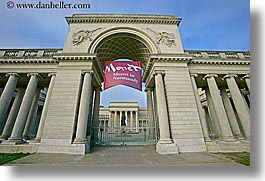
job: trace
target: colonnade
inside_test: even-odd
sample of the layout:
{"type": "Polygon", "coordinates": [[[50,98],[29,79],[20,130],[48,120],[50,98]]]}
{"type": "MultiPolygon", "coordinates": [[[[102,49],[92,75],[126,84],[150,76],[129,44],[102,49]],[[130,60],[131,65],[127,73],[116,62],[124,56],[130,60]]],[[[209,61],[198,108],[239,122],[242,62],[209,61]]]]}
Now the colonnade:
{"type": "Polygon", "coordinates": [[[121,127],[122,125],[122,116],[125,116],[125,124],[127,127],[131,127],[132,129],[134,126],[137,130],[139,126],[138,113],[138,111],[128,110],[121,110],[119,111],[111,111],[110,114],[110,120],[109,127],[121,127]]]}
{"type": "Polygon", "coordinates": [[[246,85],[244,88],[250,92],[250,75],[245,75],[241,76],[238,80],[245,81],[240,87],[236,79],[240,75],[232,74],[222,75],[222,80],[222,84],[218,85],[216,78],[221,75],[215,74],[208,74],[203,77],[207,84],[207,87],[198,87],[203,89],[205,93],[207,103],[202,106],[200,98],[198,93],[198,89],[195,78],[198,77],[198,74],[191,74],[191,80],[193,87],[194,91],[199,114],[204,135],[205,141],[209,141],[212,139],[216,139],[224,141],[233,141],[245,139],[246,140],[250,140],[250,122],[249,107],[246,102],[245,98],[242,93],[242,85],[246,85]]]}
{"type": "Polygon", "coordinates": [[[46,100],[44,104],[42,110],[38,103],[41,97],[41,87],[38,86],[39,79],[42,77],[37,73],[28,73],[29,81],[26,88],[22,86],[18,87],[18,83],[20,78],[20,74],[14,73],[7,73],[8,79],[0,98],[0,120],[3,125],[3,129],[0,136],[1,140],[6,140],[2,143],[17,144],[23,143],[27,140],[32,139],[33,135],[38,142],[41,137],[45,118],[47,111],[49,98],[51,93],[51,88],[54,83],[55,74],[49,74],[51,77],[50,85],[46,96],[46,100]],[[14,102],[11,101],[14,96],[14,102]]]}
{"type": "MultiPolygon", "coordinates": [[[[158,143],[163,149],[168,149],[175,150],[172,152],[178,153],[177,148],[173,141],[171,137],[170,131],[169,122],[168,108],[166,102],[166,98],[165,85],[163,77],[165,75],[164,71],[158,71],[154,73],[154,87],[146,87],[147,106],[148,122],[149,126],[154,127],[158,127],[159,134],[159,138],[158,143]]],[[[150,133],[151,138],[155,138],[155,131],[153,128],[150,133]]]]}
{"type": "MultiPolygon", "coordinates": [[[[198,74],[190,74],[192,84],[205,141],[209,141],[216,139],[225,141],[250,140],[250,124],[249,107],[241,90],[243,84],[246,90],[250,92],[250,75],[245,75],[228,74],[222,76],[222,84],[216,78],[222,75],[213,74],[208,74],[203,76],[206,86],[201,87],[197,85],[198,74]],[[207,104],[202,106],[200,97],[198,93],[198,88],[203,88],[207,100],[207,104]],[[245,82],[242,84],[238,85],[239,80],[245,82]]],[[[7,73],[8,79],[2,91],[0,101],[0,120],[4,125],[0,138],[5,141],[2,143],[18,144],[23,143],[29,138],[29,134],[34,126],[36,130],[35,141],[40,142],[42,134],[53,87],[55,82],[56,73],[49,73],[50,81],[39,122],[33,122],[35,116],[37,111],[37,105],[40,93],[40,88],[38,84],[41,76],[37,73],[28,73],[29,80],[26,87],[17,87],[20,75],[16,73],[7,73]]],[[[101,89],[92,85],[93,75],[93,71],[83,71],[83,80],[81,86],[79,106],[77,117],[76,131],[74,133],[73,143],[87,143],[87,137],[89,134],[89,126],[93,124],[94,128],[99,126],[100,93],[101,89]],[[88,115],[93,115],[92,120],[88,115]]],[[[154,127],[157,123],[159,126],[159,136],[158,144],[173,144],[170,131],[168,110],[166,102],[166,96],[163,76],[164,72],[156,72],[154,75],[154,87],[150,87],[146,88],[147,100],[148,126],[154,127]]],[[[110,110],[109,117],[109,121],[103,126],[112,128],[121,127],[122,116],[125,116],[125,123],[126,127],[139,129],[138,110],[119,109],[121,110],[110,110]]]]}
{"type": "MultiPolygon", "coordinates": [[[[39,73],[28,73],[29,81],[26,88],[16,88],[19,77],[19,74],[15,73],[11,73],[6,75],[9,76],[8,80],[2,92],[0,101],[1,113],[1,123],[5,124],[0,137],[3,144],[21,144],[26,142],[26,140],[33,139],[35,140],[32,142],[40,142],[44,128],[46,118],[50,101],[53,88],[55,83],[56,75],[55,73],[49,73],[50,81],[43,106],[42,111],[38,111],[41,115],[37,123],[35,119],[37,110],[37,104],[39,100],[40,90],[41,90],[38,84],[40,77],[39,73]],[[29,138],[29,134],[33,126],[36,130],[35,131],[34,138],[29,138]],[[13,103],[11,102],[16,89],[17,89],[13,103]],[[6,119],[3,115],[8,115],[6,119]],[[8,108],[11,107],[10,111],[8,108]]],[[[93,71],[83,71],[82,89],[80,95],[80,102],[77,120],[74,143],[86,143],[89,132],[89,127],[92,123],[96,126],[98,124],[100,96],[100,87],[92,87],[93,71]]]]}

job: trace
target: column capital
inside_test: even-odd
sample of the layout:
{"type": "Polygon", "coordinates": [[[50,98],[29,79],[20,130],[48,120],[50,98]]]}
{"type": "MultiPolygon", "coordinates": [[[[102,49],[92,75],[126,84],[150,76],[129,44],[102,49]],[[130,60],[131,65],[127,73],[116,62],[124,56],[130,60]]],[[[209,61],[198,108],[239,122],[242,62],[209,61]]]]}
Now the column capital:
{"type": "Polygon", "coordinates": [[[85,69],[81,71],[83,73],[81,74],[86,74],[87,73],[91,75],[95,74],[94,73],[94,71],[89,69],[85,69]]]}
{"type": "Polygon", "coordinates": [[[225,78],[237,77],[239,76],[235,74],[229,74],[225,75],[222,79],[223,80],[227,79],[225,78]]]}
{"type": "Polygon", "coordinates": [[[218,75],[213,73],[212,74],[208,74],[203,77],[203,80],[207,80],[205,79],[213,77],[215,78],[219,76],[218,75]]]}
{"type": "Polygon", "coordinates": [[[190,76],[196,78],[194,77],[198,77],[198,74],[194,73],[191,73],[190,76]]]}
{"type": "Polygon", "coordinates": [[[56,76],[56,72],[52,72],[48,74],[48,77],[56,76]]]}
{"type": "Polygon", "coordinates": [[[153,72],[155,73],[152,75],[157,76],[159,74],[161,74],[163,77],[165,75],[165,71],[161,70],[157,70],[153,72]]]}
{"type": "Polygon", "coordinates": [[[152,91],[153,91],[153,88],[145,88],[144,92],[145,90],[145,92],[152,91]]]}
{"type": "Polygon", "coordinates": [[[19,76],[16,72],[9,72],[11,73],[6,73],[6,77],[12,76],[16,77],[20,77],[19,76]]]}
{"type": "Polygon", "coordinates": [[[27,75],[28,77],[33,76],[34,76],[39,78],[41,76],[37,73],[28,73],[27,75]]]}
{"type": "Polygon", "coordinates": [[[241,77],[241,80],[250,79],[250,75],[248,74],[244,75],[246,76],[241,77]]]}

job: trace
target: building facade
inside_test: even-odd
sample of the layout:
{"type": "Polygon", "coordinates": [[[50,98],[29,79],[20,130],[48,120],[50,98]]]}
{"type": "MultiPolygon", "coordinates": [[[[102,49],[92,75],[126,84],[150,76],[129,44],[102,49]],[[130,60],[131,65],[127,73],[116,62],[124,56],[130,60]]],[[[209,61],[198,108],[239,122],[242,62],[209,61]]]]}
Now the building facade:
{"type": "Polygon", "coordinates": [[[138,102],[110,102],[110,103],[109,107],[101,107],[99,113],[99,115],[106,118],[107,116],[107,119],[103,119],[103,120],[99,119],[99,126],[112,128],[117,127],[122,127],[122,123],[121,121],[123,115],[125,118],[125,126],[129,128],[138,130],[140,128],[144,127],[148,127],[148,123],[147,110],[146,108],[141,108],[138,106],[138,102]]]}
{"type": "Polygon", "coordinates": [[[250,135],[249,97],[250,93],[250,52],[191,50],[184,50],[178,29],[181,19],[172,16],[150,15],[101,15],[86,14],[66,17],[69,28],[63,49],[0,49],[0,109],[1,137],[0,152],[27,152],[84,154],[89,153],[92,140],[98,138],[98,132],[90,131],[92,127],[99,128],[102,124],[106,127],[124,126],[139,129],[141,124],[147,124],[147,127],[156,127],[158,137],[155,143],[157,152],[163,154],[190,152],[216,152],[249,151],[250,135]],[[136,61],[140,61],[144,70],[142,81],[146,84],[147,104],[147,119],[141,123],[138,117],[139,109],[136,105],[122,106],[117,103],[111,103],[109,109],[109,118],[105,123],[100,122],[100,94],[104,76],[103,67],[105,61],[113,61],[119,58],[126,58],[136,61]],[[40,92],[46,97],[40,98],[40,92]]]}

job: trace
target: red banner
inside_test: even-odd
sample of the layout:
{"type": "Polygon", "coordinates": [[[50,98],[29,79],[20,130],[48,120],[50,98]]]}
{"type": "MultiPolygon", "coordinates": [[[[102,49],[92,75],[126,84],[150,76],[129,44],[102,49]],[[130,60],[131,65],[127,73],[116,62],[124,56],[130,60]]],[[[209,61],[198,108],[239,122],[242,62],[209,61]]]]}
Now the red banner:
{"type": "Polygon", "coordinates": [[[141,62],[118,62],[106,61],[104,67],[104,90],[117,85],[125,85],[136,89],[141,91],[142,90],[141,73],[141,62]]]}

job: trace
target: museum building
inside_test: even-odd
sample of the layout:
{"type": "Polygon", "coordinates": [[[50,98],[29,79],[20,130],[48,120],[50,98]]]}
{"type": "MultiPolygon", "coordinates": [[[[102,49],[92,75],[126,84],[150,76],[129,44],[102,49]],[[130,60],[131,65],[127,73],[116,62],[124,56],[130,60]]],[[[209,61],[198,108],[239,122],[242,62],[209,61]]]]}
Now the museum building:
{"type": "Polygon", "coordinates": [[[182,19],[164,15],[124,15],[115,14],[111,15],[99,14],[75,14],[65,18],[69,26],[63,49],[0,49],[0,152],[11,153],[15,152],[85,154],[90,152],[91,146],[102,145],[156,145],[155,150],[161,154],[172,154],[188,152],[249,152],[250,134],[250,51],[227,51],[183,50],[181,39],[178,28],[182,19]],[[104,80],[104,62],[109,61],[114,61],[120,58],[124,58],[141,62],[143,71],[142,80],[145,85],[147,108],[140,108],[137,102],[110,102],[108,107],[100,107],[100,97],[104,80]]]}

